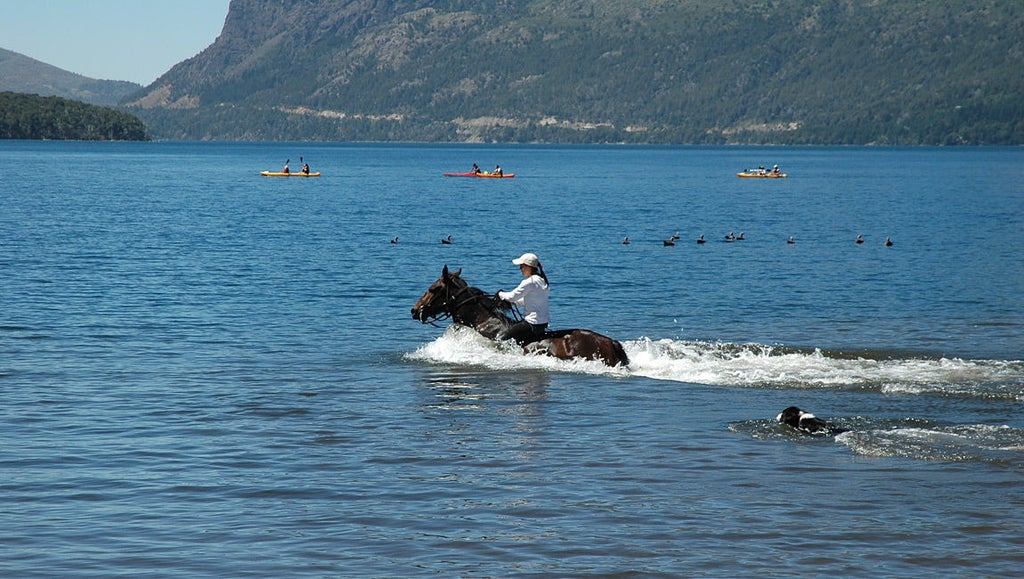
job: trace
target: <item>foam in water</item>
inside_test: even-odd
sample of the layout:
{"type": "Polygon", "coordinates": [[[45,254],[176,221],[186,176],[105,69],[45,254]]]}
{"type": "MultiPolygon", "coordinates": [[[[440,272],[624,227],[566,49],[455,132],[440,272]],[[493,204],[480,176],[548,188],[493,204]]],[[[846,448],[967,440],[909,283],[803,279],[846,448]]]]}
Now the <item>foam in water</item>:
{"type": "Polygon", "coordinates": [[[447,328],[442,336],[406,356],[410,359],[439,363],[479,366],[496,370],[516,370],[525,369],[621,376],[629,375],[629,370],[621,368],[611,368],[599,361],[578,360],[563,360],[541,355],[524,355],[518,347],[511,344],[501,344],[485,338],[474,330],[459,325],[452,325],[447,328]]]}
{"type": "Polygon", "coordinates": [[[632,362],[631,369],[632,374],[654,378],[723,386],[795,388],[830,388],[849,387],[876,390],[884,392],[917,394],[929,392],[971,396],[1024,399],[1024,362],[910,358],[876,359],[863,356],[827,354],[818,349],[807,351],[756,344],[735,344],[642,339],[628,343],[626,348],[632,362]]]}
{"type": "Polygon", "coordinates": [[[1024,430],[1006,424],[945,424],[924,418],[888,418],[831,416],[828,420],[846,431],[832,437],[809,435],[770,419],[747,420],[730,424],[731,431],[747,435],[757,440],[788,441],[794,444],[820,444],[831,440],[848,448],[857,455],[875,458],[908,458],[918,460],[961,461],[975,461],[1004,464],[1015,466],[1024,463],[1024,430]]]}
{"type": "Polygon", "coordinates": [[[876,457],[900,457],[920,459],[953,461],[976,460],[992,462],[1015,462],[1022,459],[1024,431],[1005,425],[974,424],[970,425],[933,425],[925,427],[908,426],[883,429],[869,429],[846,432],[836,437],[836,441],[847,446],[857,454],[876,457]]]}
{"type": "Polygon", "coordinates": [[[408,358],[439,363],[474,365],[499,370],[530,369],[624,376],[636,376],[687,383],[737,387],[784,388],[851,388],[903,394],[935,393],[949,395],[1024,400],[1024,362],[950,359],[905,358],[877,359],[872,357],[829,354],[819,350],[802,350],[753,344],[737,344],[643,338],[622,343],[630,359],[629,369],[609,368],[599,362],[579,360],[565,361],[543,356],[524,356],[514,347],[497,344],[468,329],[452,325],[438,339],[409,354],[408,358]]]}

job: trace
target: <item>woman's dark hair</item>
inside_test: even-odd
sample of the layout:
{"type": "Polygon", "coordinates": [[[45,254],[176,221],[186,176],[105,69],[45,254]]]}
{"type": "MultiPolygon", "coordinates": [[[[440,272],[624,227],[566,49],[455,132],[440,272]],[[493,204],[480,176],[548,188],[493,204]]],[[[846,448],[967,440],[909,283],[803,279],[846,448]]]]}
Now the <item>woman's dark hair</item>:
{"type": "Polygon", "coordinates": [[[541,264],[538,263],[538,268],[536,268],[537,273],[549,286],[550,284],[548,278],[545,273],[541,264]]]}

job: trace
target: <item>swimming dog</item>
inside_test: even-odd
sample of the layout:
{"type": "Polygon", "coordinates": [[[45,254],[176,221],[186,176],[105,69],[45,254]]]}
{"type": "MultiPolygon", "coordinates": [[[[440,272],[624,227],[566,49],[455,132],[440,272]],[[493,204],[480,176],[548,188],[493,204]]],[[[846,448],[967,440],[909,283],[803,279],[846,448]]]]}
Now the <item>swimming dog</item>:
{"type": "Polygon", "coordinates": [[[794,406],[790,406],[776,416],[776,420],[806,434],[817,435],[835,435],[846,431],[846,429],[837,428],[832,424],[794,406]]]}

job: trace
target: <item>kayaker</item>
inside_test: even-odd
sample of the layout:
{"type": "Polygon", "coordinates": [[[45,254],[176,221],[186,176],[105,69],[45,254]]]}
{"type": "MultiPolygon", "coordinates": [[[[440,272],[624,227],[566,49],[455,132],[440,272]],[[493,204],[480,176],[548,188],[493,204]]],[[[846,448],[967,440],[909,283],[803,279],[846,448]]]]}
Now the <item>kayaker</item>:
{"type": "Polygon", "coordinates": [[[283,168],[282,173],[286,174],[290,173],[289,162],[290,164],[290,159],[288,159],[285,164],[283,168]]]}
{"type": "Polygon", "coordinates": [[[476,163],[474,163],[473,166],[473,173],[477,175],[481,174],[481,170],[480,169],[476,163]]]}
{"type": "Polygon", "coordinates": [[[513,339],[520,344],[525,344],[542,338],[549,321],[549,283],[538,257],[532,253],[526,253],[511,262],[519,266],[524,279],[512,292],[497,291],[497,298],[523,307],[523,320],[496,335],[499,340],[513,339]]]}
{"type": "Polygon", "coordinates": [[[301,170],[303,174],[307,174],[307,176],[310,172],[310,168],[308,164],[309,163],[304,163],[301,170]]]}
{"type": "Polygon", "coordinates": [[[500,176],[498,177],[503,176],[503,174],[502,170],[499,165],[496,165],[495,169],[492,174],[495,175],[500,176]]]}

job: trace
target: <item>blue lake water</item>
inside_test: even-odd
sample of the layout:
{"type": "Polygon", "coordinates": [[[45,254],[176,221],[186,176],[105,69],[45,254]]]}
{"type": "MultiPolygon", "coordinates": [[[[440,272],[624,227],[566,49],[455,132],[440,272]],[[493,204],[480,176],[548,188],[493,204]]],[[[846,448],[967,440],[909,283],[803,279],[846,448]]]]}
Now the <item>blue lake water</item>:
{"type": "Polygon", "coordinates": [[[1021,148],[748,148],[0,142],[0,439],[0,573],[7,576],[504,576],[665,575],[1018,576],[1024,565],[1024,154],[1021,148]],[[552,328],[588,327],[621,340],[632,360],[628,369],[518,355],[461,328],[424,326],[411,318],[410,307],[447,265],[489,293],[519,283],[511,259],[528,250],[539,254],[552,283],[552,328]],[[808,437],[774,422],[775,414],[793,404],[850,430],[836,437],[808,437]],[[301,156],[324,175],[317,179],[259,177],[301,156]],[[474,163],[518,174],[514,180],[443,178],[474,163]],[[783,180],[737,179],[737,170],[778,163],[791,177],[783,180]]]}

